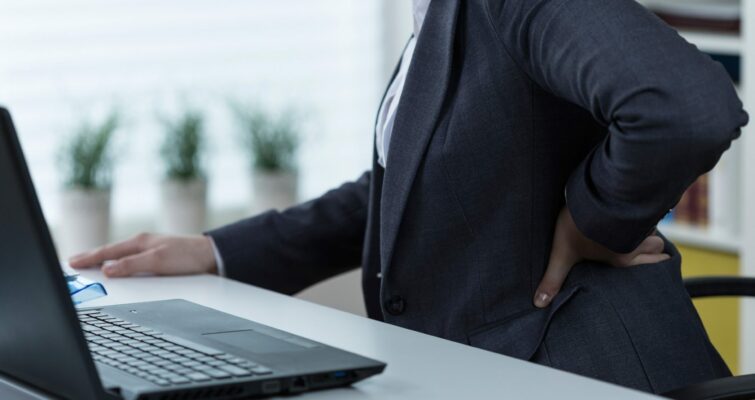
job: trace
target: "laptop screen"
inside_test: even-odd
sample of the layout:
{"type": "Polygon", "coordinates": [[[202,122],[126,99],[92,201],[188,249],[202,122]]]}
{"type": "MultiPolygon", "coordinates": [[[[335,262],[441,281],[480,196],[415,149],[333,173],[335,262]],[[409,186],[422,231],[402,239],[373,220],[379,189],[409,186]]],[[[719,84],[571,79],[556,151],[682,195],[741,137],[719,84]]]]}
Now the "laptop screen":
{"type": "Polygon", "coordinates": [[[0,373],[60,397],[74,399],[90,399],[101,398],[101,384],[83,338],[72,302],[68,294],[51,239],[38,202],[9,113],[0,107],[0,274],[0,373]]]}

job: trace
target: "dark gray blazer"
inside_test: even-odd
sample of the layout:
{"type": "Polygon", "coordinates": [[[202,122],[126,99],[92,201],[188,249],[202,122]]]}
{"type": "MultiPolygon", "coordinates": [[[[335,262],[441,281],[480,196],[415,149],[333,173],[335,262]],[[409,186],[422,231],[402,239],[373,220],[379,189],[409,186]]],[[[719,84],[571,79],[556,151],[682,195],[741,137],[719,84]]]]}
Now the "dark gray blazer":
{"type": "Polygon", "coordinates": [[[366,306],[372,318],[485,349],[647,391],[661,392],[729,373],[707,337],[680,279],[680,256],[669,242],[666,249],[673,258],[659,264],[620,269],[588,261],[577,266],[549,309],[539,310],[532,306],[533,293],[546,267],[557,214],[566,202],[581,232],[617,252],[629,252],[644,239],[695,178],[712,168],[748,119],[725,71],[632,0],[434,0],[431,5],[418,42],[396,118],[386,171],[374,163],[372,171],[314,200],[282,212],[272,211],[210,232],[224,260],[229,277],[285,293],[294,293],[316,282],[361,265],[366,306]]]}

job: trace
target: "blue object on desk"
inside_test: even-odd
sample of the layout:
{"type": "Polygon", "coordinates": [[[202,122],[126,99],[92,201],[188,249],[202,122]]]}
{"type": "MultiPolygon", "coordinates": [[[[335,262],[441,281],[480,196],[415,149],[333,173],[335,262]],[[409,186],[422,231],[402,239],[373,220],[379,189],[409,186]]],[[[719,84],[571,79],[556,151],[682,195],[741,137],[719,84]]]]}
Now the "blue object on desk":
{"type": "Polygon", "coordinates": [[[66,280],[68,288],[74,304],[78,304],[101,297],[106,296],[107,292],[105,288],[101,283],[92,281],[77,274],[75,275],[66,275],[66,280]]]}
{"type": "Polygon", "coordinates": [[[101,283],[93,281],[83,277],[70,267],[69,263],[61,261],[61,266],[70,294],[75,305],[77,305],[87,301],[108,295],[105,287],[101,283]]]}

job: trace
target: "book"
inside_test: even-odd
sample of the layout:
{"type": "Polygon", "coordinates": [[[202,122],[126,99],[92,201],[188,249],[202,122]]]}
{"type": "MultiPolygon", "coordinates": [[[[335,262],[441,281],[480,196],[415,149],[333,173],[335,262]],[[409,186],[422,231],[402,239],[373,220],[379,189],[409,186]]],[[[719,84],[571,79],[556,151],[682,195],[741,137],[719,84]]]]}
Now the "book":
{"type": "Polygon", "coordinates": [[[676,206],[673,211],[674,217],[674,222],[676,223],[698,227],[707,227],[710,221],[709,214],[709,178],[707,174],[697,179],[685,192],[676,206]]]}
{"type": "Polygon", "coordinates": [[[705,30],[733,33],[739,33],[741,29],[741,4],[739,0],[643,0],[643,4],[670,25],[682,29],[705,30]]]}

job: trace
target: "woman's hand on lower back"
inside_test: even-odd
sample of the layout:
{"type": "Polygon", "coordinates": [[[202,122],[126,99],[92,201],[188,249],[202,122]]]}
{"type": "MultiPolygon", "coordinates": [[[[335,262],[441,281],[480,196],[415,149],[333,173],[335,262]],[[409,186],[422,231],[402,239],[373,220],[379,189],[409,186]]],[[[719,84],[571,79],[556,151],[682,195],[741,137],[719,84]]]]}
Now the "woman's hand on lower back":
{"type": "Polygon", "coordinates": [[[536,307],[543,308],[549,305],[562,286],[573,266],[580,261],[588,259],[603,262],[616,267],[630,267],[635,265],[656,263],[668,259],[670,255],[663,253],[664,243],[660,236],[652,235],[643,240],[636,249],[629,253],[616,253],[584,236],[577,228],[569,210],[565,206],[560,213],[557,221],[548,265],[542,280],[537,289],[533,301],[536,307]]]}

